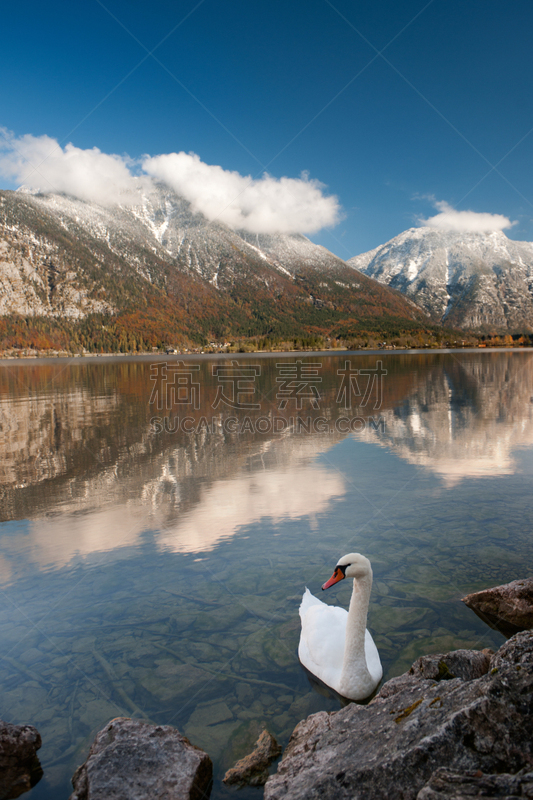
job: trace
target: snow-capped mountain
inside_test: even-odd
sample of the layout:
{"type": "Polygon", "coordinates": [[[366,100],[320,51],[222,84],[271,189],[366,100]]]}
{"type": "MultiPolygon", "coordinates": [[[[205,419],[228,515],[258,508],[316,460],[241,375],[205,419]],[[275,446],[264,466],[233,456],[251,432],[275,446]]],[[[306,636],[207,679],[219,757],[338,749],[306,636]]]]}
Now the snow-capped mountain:
{"type": "Polygon", "coordinates": [[[533,330],[533,243],[512,241],[501,230],[484,233],[446,231],[427,227],[409,229],[380,247],[351,259],[346,263],[384,284],[397,289],[426,310],[434,319],[455,327],[505,331],[533,330]]]}
{"type": "Polygon", "coordinates": [[[0,316],[11,314],[81,319],[92,313],[115,315],[151,303],[175,319],[183,333],[263,335],[282,329],[286,332],[330,331],[336,323],[361,318],[389,316],[426,321],[427,315],[400,294],[354,271],[343,261],[300,234],[255,235],[235,230],[192,211],[188,202],[163,185],[155,185],[147,192],[140,187],[134,201],[123,205],[103,206],[59,194],[42,194],[25,191],[0,192],[0,316]]]}

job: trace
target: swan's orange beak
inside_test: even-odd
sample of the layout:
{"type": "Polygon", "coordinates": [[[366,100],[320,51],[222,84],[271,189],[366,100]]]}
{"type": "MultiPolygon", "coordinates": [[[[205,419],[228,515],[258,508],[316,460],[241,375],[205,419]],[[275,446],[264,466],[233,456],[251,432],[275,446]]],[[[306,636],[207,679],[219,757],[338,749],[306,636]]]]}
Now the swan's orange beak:
{"type": "Polygon", "coordinates": [[[322,591],[330,587],[341,580],[345,578],[343,571],[337,566],[331,578],[322,586],[322,591]]]}

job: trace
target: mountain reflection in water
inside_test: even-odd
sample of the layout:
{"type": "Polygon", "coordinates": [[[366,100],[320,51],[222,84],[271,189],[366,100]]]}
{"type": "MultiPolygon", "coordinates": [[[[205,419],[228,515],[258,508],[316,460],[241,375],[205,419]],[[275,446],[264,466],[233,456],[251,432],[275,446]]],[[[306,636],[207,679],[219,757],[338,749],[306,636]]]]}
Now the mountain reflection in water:
{"type": "MultiPolygon", "coordinates": [[[[41,567],[62,566],[80,556],[138,545],[145,530],[161,529],[157,546],[190,553],[208,550],[243,527],[267,516],[275,521],[306,516],[313,518],[344,493],[344,476],[316,462],[317,457],[347,436],[384,446],[406,461],[436,473],[449,488],[463,478],[513,474],[515,448],[533,444],[533,359],[528,352],[468,354],[386,355],[382,407],[374,409],[374,395],[363,409],[339,402],[340,370],[346,361],[363,368],[378,358],[344,355],[322,358],[319,409],[309,408],[284,414],[288,420],[298,414],[332,420],[357,416],[368,424],[356,433],[307,433],[288,428],[280,434],[249,431],[242,435],[223,432],[189,434],[172,430],[181,408],[179,404],[162,413],[149,402],[155,384],[147,362],[68,364],[40,366],[10,364],[0,372],[0,413],[3,457],[0,469],[3,519],[30,518],[25,547],[27,558],[41,567]],[[151,420],[167,415],[167,432],[157,433],[151,420]],[[380,424],[368,425],[369,417],[380,424]]],[[[263,390],[254,398],[261,406],[255,417],[279,413],[273,360],[256,358],[263,365],[263,390]]],[[[217,385],[206,362],[202,362],[203,405],[193,412],[197,420],[218,417],[212,407],[217,385]]],[[[251,411],[230,409],[231,416],[255,418],[251,411]]],[[[3,557],[4,579],[9,577],[9,547],[3,557]]]]}
{"type": "MultiPolygon", "coordinates": [[[[455,355],[444,362],[439,359],[424,372],[422,381],[407,393],[403,401],[392,408],[382,410],[385,426],[379,441],[409,463],[422,466],[440,476],[449,488],[464,478],[513,474],[517,466],[512,452],[518,447],[531,446],[533,442],[533,358],[527,353],[490,353],[483,357],[455,355]]],[[[367,439],[376,442],[376,436],[367,431],[367,439]]]]}

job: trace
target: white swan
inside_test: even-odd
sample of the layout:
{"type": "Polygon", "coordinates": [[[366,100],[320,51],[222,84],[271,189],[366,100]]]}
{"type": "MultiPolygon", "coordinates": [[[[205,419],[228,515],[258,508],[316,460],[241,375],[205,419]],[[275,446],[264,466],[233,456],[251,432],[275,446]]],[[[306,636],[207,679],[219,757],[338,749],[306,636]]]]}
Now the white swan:
{"type": "Polygon", "coordinates": [[[314,675],[339,694],[351,700],[361,700],[370,696],[380,682],[383,672],[377,648],[369,632],[365,629],[372,582],[372,571],[370,561],[360,554],[352,553],[341,557],[331,578],[322,587],[323,591],[346,577],[354,579],[352,595],[348,612],[343,608],[327,605],[316,598],[306,588],[299,611],[302,625],[298,653],[301,663],[314,675]]]}

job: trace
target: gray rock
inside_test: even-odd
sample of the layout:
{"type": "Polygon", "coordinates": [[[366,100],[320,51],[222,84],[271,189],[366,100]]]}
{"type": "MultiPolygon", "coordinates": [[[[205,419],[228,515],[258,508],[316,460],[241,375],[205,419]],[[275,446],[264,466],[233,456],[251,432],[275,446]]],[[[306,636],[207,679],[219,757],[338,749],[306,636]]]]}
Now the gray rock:
{"type": "Polygon", "coordinates": [[[519,631],[533,628],[533,578],[527,578],[467,595],[461,600],[482,619],[490,625],[499,629],[506,635],[512,635],[519,631]]]}
{"type": "Polygon", "coordinates": [[[435,654],[419,657],[413,664],[409,671],[397,677],[390,679],[381,689],[375,698],[384,699],[397,693],[406,686],[425,680],[439,681],[460,678],[464,680],[472,680],[480,677],[488,671],[491,663],[492,651],[487,650],[481,651],[463,649],[442,654],[435,654]]]}
{"type": "Polygon", "coordinates": [[[77,769],[72,780],[74,790],[69,800],[155,800],[203,800],[209,796],[209,789],[212,777],[212,762],[205,752],[194,746],[174,728],[167,726],[158,726],[143,721],[125,718],[116,718],[110,722],[97,734],[85,763],[77,769]]]}
{"type": "Polygon", "coordinates": [[[490,660],[490,669],[491,671],[509,666],[533,670],[533,648],[532,644],[533,638],[533,632],[527,631],[516,634],[499,648],[492,656],[490,660]]]}
{"type": "Polygon", "coordinates": [[[478,771],[465,774],[459,774],[445,768],[440,768],[433,775],[427,784],[417,795],[417,800],[464,800],[469,797],[484,798],[499,798],[503,800],[514,800],[533,797],[533,772],[526,768],[515,775],[508,774],[486,775],[478,771]]]}
{"type": "Polygon", "coordinates": [[[30,725],[13,725],[0,720],[0,800],[17,797],[28,790],[39,781],[42,776],[42,770],[36,755],[37,750],[42,746],[41,737],[36,728],[30,725]]]}
{"type": "Polygon", "coordinates": [[[243,786],[248,785],[257,786],[264,785],[268,777],[268,768],[272,761],[281,754],[281,748],[277,743],[275,739],[267,730],[263,730],[256,743],[254,750],[248,755],[238,761],[233,768],[229,769],[224,776],[223,782],[230,785],[236,785],[243,786]]]}
{"type": "Polygon", "coordinates": [[[360,798],[366,800],[415,800],[437,769],[444,766],[456,772],[515,773],[527,766],[531,770],[533,748],[533,633],[523,633],[510,640],[493,656],[491,663],[499,665],[480,677],[464,681],[460,677],[437,681],[429,678],[411,679],[390,696],[377,695],[367,706],[352,704],[334,713],[320,712],[306,719],[296,727],[276,774],[269,778],[265,787],[264,800],[349,800],[360,798]]]}

